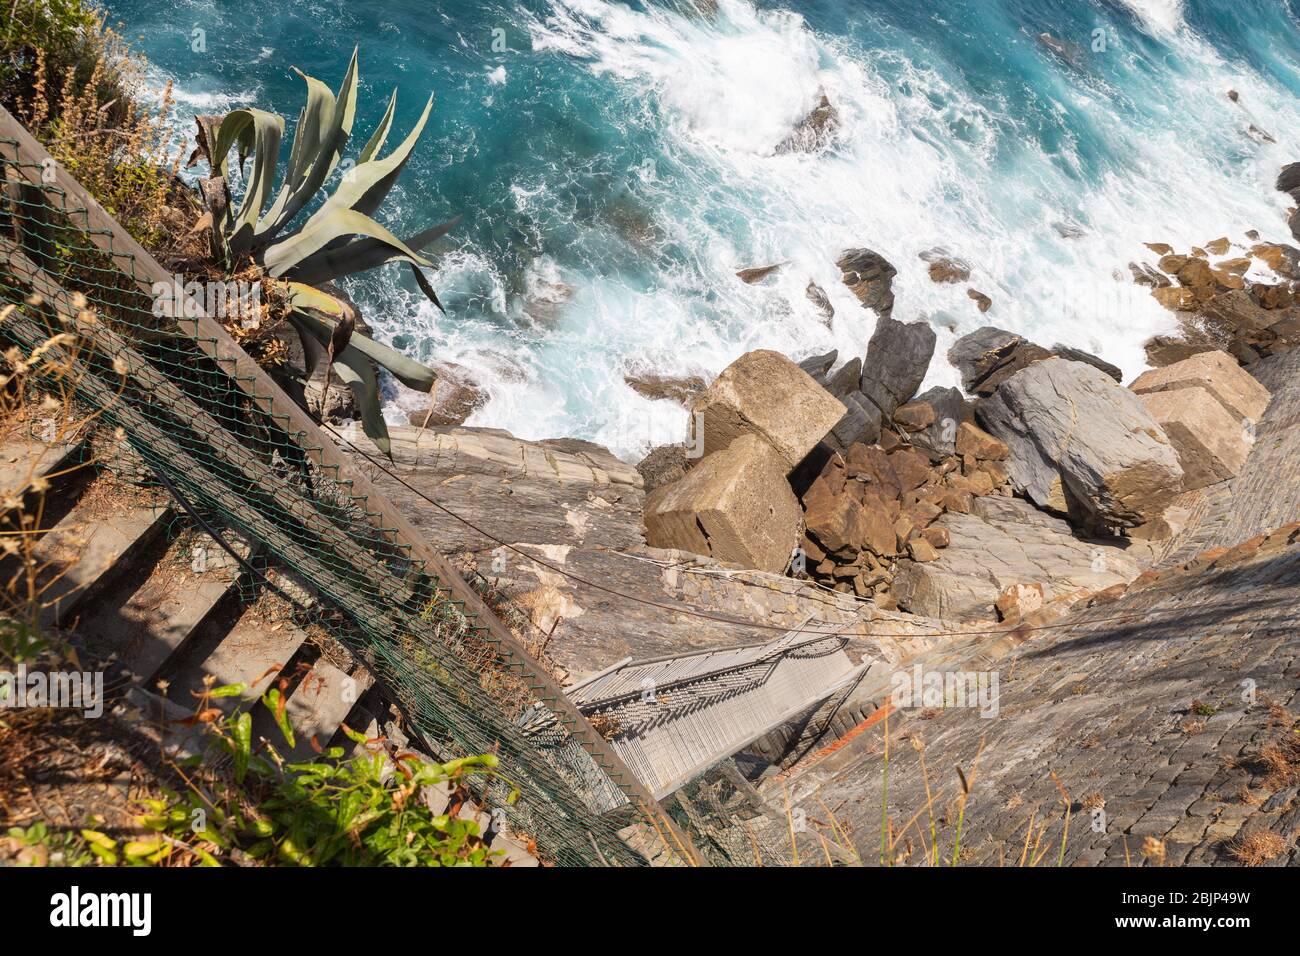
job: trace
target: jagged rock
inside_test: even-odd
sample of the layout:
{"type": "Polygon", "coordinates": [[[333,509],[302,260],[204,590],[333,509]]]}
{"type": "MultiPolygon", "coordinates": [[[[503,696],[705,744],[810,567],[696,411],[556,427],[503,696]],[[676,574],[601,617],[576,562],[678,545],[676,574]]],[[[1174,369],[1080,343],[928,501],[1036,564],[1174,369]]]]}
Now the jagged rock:
{"type": "Polygon", "coordinates": [[[1225,480],[1236,475],[1244,463],[1251,446],[1247,431],[1209,391],[1201,387],[1193,386],[1170,391],[1154,391],[1141,395],[1144,405],[1164,431],[1177,453],[1184,472],[1184,489],[1195,490],[1225,480]]]}
{"type": "Polygon", "coordinates": [[[973,409],[960,390],[953,387],[935,387],[917,396],[914,402],[924,402],[935,410],[935,421],[925,428],[910,435],[911,443],[927,452],[933,462],[955,453],[955,441],[958,427],[962,422],[972,420],[973,409]]]}
{"type": "Polygon", "coordinates": [[[774,448],[790,471],[840,421],[847,409],[797,365],[778,353],[770,350],[756,350],[743,355],[724,370],[707,390],[695,399],[691,410],[702,416],[703,446],[706,458],[744,434],[755,434],[774,448]]]}
{"type": "Polygon", "coordinates": [[[895,499],[900,495],[903,489],[889,456],[878,446],[859,443],[849,448],[844,460],[847,478],[865,482],[878,489],[886,499],[895,499]]]}
{"type": "Polygon", "coordinates": [[[981,314],[989,312],[993,302],[989,296],[973,288],[968,288],[967,292],[967,296],[974,301],[978,309],[981,314]]]}
{"type": "Polygon", "coordinates": [[[959,258],[952,256],[947,250],[937,247],[918,254],[920,259],[929,265],[929,276],[934,283],[958,283],[969,279],[971,274],[971,267],[969,263],[959,258]]]}
{"type": "Polygon", "coordinates": [[[832,482],[818,480],[803,498],[804,520],[808,533],[829,553],[852,559],[859,552],[868,535],[868,515],[860,502],[841,485],[837,491],[832,482]]]}
{"type": "Polygon", "coordinates": [[[930,463],[927,454],[915,448],[906,447],[889,454],[889,462],[893,468],[902,492],[906,492],[920,487],[928,481],[931,475],[930,463]]]}
{"type": "Polygon", "coordinates": [[[961,375],[963,388],[968,392],[975,393],[979,385],[991,374],[1010,360],[1012,355],[1025,341],[1021,336],[987,325],[962,337],[948,349],[947,357],[951,364],[957,368],[961,375]]]}
{"type": "Polygon", "coordinates": [[[1300,192],[1300,162],[1295,162],[1284,165],[1281,169],[1275,183],[1276,190],[1289,194],[1293,199],[1297,199],[1297,192],[1300,192]]]}
{"type": "Polygon", "coordinates": [[[819,95],[818,104],[802,119],[798,122],[793,130],[775,149],[778,154],[793,152],[816,152],[830,143],[840,126],[840,121],[838,112],[823,90],[819,95]]]}
{"type": "Polygon", "coordinates": [[[1223,323],[1233,329],[1242,332],[1262,331],[1277,321],[1276,315],[1257,304],[1246,291],[1239,289],[1235,289],[1215,294],[1201,304],[1200,309],[1205,316],[1223,323]]]}
{"type": "Polygon", "coordinates": [[[857,392],[861,377],[862,361],[855,357],[846,362],[843,366],[829,376],[825,386],[831,395],[842,401],[850,394],[857,392]]]}
{"type": "Polygon", "coordinates": [[[786,567],[800,534],[801,513],[798,502],[784,478],[789,469],[785,458],[771,445],[756,434],[744,433],[701,461],[677,482],[657,488],[645,501],[646,541],[653,547],[681,550],[760,570],[779,572],[786,567]]]}
{"type": "Polygon", "coordinates": [[[1139,394],[1199,387],[1209,392],[1233,417],[1236,422],[1260,421],[1271,399],[1270,392],[1223,351],[1205,351],[1178,362],[1142,374],[1130,386],[1132,391],[1139,394]]]}
{"type": "Polygon", "coordinates": [[[934,329],[925,321],[902,323],[882,315],[869,342],[862,375],[860,390],[885,416],[891,416],[895,409],[913,397],[924,379],[934,352],[936,337],[934,329]]]}
{"type": "Polygon", "coordinates": [[[834,365],[838,356],[838,350],[832,350],[827,353],[811,356],[799,362],[798,366],[815,380],[824,385],[827,374],[834,365]]]}
{"type": "Polygon", "coordinates": [[[702,376],[667,376],[652,371],[639,374],[626,374],[623,379],[634,391],[652,400],[669,400],[688,406],[695,396],[705,391],[709,385],[702,376]]]}
{"type": "Polygon", "coordinates": [[[1181,488],[1183,472],[1171,444],[1138,397],[1090,365],[1053,358],[1036,362],[1014,375],[977,408],[977,418],[985,430],[1009,446],[1008,472],[1013,485],[1038,504],[1047,507],[1057,478],[1094,521],[1131,528],[1159,511],[1181,488]]]}
{"type": "Polygon", "coordinates": [[[1044,588],[1040,582],[1030,584],[1013,584],[1006,587],[1001,593],[995,603],[995,608],[1001,620],[1010,624],[1016,624],[1025,616],[1041,608],[1044,602],[1044,588]]]}
{"type": "Polygon", "coordinates": [[[889,316],[895,300],[892,291],[892,280],[897,270],[882,256],[871,250],[863,248],[846,249],[836,262],[842,274],[841,278],[864,306],[872,309],[882,316],[889,316]]]}
{"type": "Polygon", "coordinates": [[[900,606],[914,613],[937,616],[950,621],[968,622],[994,619],[996,602],[1006,589],[1018,585],[1041,585],[1047,600],[1081,589],[1097,590],[1134,579],[1142,569],[1116,538],[1106,541],[1077,538],[1065,522],[1039,511],[1023,499],[995,497],[976,498],[972,514],[946,513],[935,523],[949,532],[949,546],[927,563],[903,562],[894,576],[893,591],[900,606]]]}
{"type": "Polygon", "coordinates": [[[1261,243],[1251,247],[1251,255],[1263,261],[1273,272],[1290,279],[1300,279],[1300,249],[1284,244],[1261,243]]]}
{"type": "Polygon", "coordinates": [[[882,417],[879,409],[858,392],[852,392],[842,396],[841,400],[846,408],[845,414],[833,427],[826,439],[833,445],[842,450],[846,450],[855,443],[873,443],[881,437],[881,429],[882,417]]]}
{"type": "Polygon", "coordinates": [[[644,483],[644,491],[648,493],[657,488],[676,481],[685,475],[688,467],[688,460],[686,456],[686,449],[682,444],[660,446],[653,449],[637,464],[636,468],[644,483]]]}
{"type": "Polygon", "coordinates": [[[1082,362],[1094,366],[1117,382],[1123,382],[1123,373],[1118,367],[1088,352],[1075,348],[1056,344],[1052,350],[1052,354],[1069,361],[1082,362]]]}
{"type": "Polygon", "coordinates": [[[892,417],[895,424],[910,433],[918,432],[932,425],[936,419],[935,409],[927,402],[917,400],[901,406],[895,410],[892,417]]]}
{"type": "Polygon", "coordinates": [[[748,268],[740,270],[735,273],[737,277],[747,284],[754,284],[759,282],[778,271],[784,263],[777,263],[765,266],[748,268]]]}
{"type": "Polygon", "coordinates": [[[1115,366],[1084,350],[1058,344],[1049,350],[1028,341],[1016,334],[992,327],[983,327],[957,340],[948,351],[949,361],[961,371],[963,386],[967,391],[980,396],[992,395],[1001,383],[1032,363],[1054,356],[1092,365],[1119,382],[1123,373],[1115,366]]]}
{"type": "Polygon", "coordinates": [[[823,317],[828,328],[830,327],[835,314],[833,306],[825,291],[814,280],[810,280],[804,292],[808,300],[816,307],[823,317]]]}
{"type": "Polygon", "coordinates": [[[998,461],[1005,460],[1010,454],[1008,447],[1005,443],[984,431],[972,422],[963,422],[958,426],[955,444],[955,453],[961,456],[970,455],[977,459],[998,461]]]}
{"type": "Polygon", "coordinates": [[[418,427],[440,427],[461,425],[475,411],[487,402],[489,394],[476,383],[467,369],[453,363],[441,363],[434,366],[437,378],[432,396],[425,396],[399,385],[403,394],[412,396],[410,400],[402,404],[407,410],[409,424],[418,427]]]}
{"type": "Polygon", "coordinates": [[[1145,263],[1141,264],[1130,262],[1128,266],[1136,284],[1148,286],[1154,289],[1171,287],[1171,281],[1167,276],[1145,263]]]}

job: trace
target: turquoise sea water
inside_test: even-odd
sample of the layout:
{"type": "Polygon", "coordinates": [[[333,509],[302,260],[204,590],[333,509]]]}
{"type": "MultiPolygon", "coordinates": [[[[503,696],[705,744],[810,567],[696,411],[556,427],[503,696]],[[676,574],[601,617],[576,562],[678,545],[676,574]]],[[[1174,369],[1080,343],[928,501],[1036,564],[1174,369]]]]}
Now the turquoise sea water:
{"type": "MultiPolygon", "coordinates": [[[[362,86],[357,129],[367,137],[394,86],[400,90],[396,136],[411,125],[430,89],[437,93],[434,115],[383,219],[400,235],[459,212],[465,220],[442,248],[435,280],[450,314],[437,315],[397,267],[387,267],[350,285],[378,334],[421,358],[460,362],[484,380],[493,398],[470,422],[507,428],[525,438],[576,435],[605,443],[627,458],[683,434],[685,411],[635,394],[622,380],[631,371],[712,375],[748,348],[771,347],[796,357],[833,348],[860,355],[876,321],[839,283],[833,260],[849,244],[873,247],[897,265],[895,317],[933,321],[942,353],[955,336],[987,323],[1094,350],[1134,374],[1143,368],[1141,342],[1171,319],[1129,280],[1127,265],[1156,240],[1184,247],[1256,227],[1266,238],[1285,239],[1285,197],[1270,188],[1279,164],[1300,158],[1300,29],[1292,0],[954,0],[941,4],[887,0],[642,0],[523,0],[519,2],[108,0],[108,7],[179,95],[178,126],[191,114],[254,104],[295,118],[304,93],[291,64],[336,86],[354,45],[360,46],[362,86]],[[840,114],[843,128],[832,146],[816,154],[776,154],[775,147],[825,92],[840,114]],[[935,285],[917,254],[939,245],[975,265],[967,285],[935,285]],[[811,278],[827,289],[837,314],[829,329],[803,293],[811,278]],[[775,278],[755,287],[737,281],[737,268],[785,262],[775,278]],[[965,294],[968,284],[993,297],[993,310],[982,317],[965,294]]],[[[940,355],[930,383],[951,384],[956,376],[940,355]]]]}

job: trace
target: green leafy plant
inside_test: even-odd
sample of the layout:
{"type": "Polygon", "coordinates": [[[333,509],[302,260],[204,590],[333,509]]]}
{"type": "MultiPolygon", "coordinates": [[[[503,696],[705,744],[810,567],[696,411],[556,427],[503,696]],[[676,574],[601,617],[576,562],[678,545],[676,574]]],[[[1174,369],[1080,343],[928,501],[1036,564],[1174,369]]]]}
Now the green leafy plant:
{"type": "MultiPolygon", "coordinates": [[[[466,782],[473,775],[496,775],[499,760],[493,755],[472,756],[444,763],[424,760],[344,727],[349,736],[363,751],[348,758],[341,746],[322,751],[311,761],[288,763],[270,743],[254,739],[253,715],[243,702],[229,715],[213,704],[219,698],[240,697],[246,688],[238,684],[211,688],[201,696],[190,724],[207,727],[209,746],[200,754],[171,764],[184,786],[181,790],[159,789],[135,802],[141,811],[133,821],[138,831],[123,839],[99,829],[48,829],[41,824],[8,832],[16,861],[32,865],[219,866],[229,862],[273,866],[488,866],[493,855],[474,821],[456,815],[470,796],[466,782]],[[425,787],[443,787],[450,796],[446,811],[435,814],[420,796],[425,787]]],[[[295,743],[281,691],[275,687],[260,698],[290,748],[295,743]]]]}
{"type": "Polygon", "coordinates": [[[380,122],[353,163],[342,156],[351,136],[356,111],[357,55],[355,50],[337,94],[321,81],[295,70],[307,85],[307,101],[299,115],[287,166],[276,191],[284,117],[258,109],[238,109],[221,116],[196,116],[197,146],[188,165],[204,158],[211,173],[201,184],[214,257],[229,274],[240,273],[252,264],[273,281],[287,307],[287,317],[303,343],[310,374],[322,359],[356,395],[365,431],[385,453],[389,450],[373,363],[385,367],[409,388],[428,392],[434,387],[435,371],[353,330],[356,315],[347,303],[318,286],[393,261],[407,262],[421,291],[441,310],[442,304],[420,268],[433,265],[421,252],[451,229],[458,219],[438,224],[402,241],[373,218],[399,177],[427,121],[434,100],[431,94],[417,123],[402,143],[381,158],[397,106],[395,89],[380,122]],[[316,209],[295,225],[341,163],[344,170],[337,187],[316,209]],[[237,205],[231,197],[229,155],[234,150],[245,188],[237,205]]]}

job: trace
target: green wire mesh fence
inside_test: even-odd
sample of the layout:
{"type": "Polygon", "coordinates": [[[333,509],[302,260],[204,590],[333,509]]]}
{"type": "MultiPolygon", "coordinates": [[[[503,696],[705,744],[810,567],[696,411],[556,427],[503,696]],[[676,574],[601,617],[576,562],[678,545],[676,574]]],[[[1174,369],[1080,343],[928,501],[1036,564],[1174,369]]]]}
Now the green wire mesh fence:
{"type": "Polygon", "coordinates": [[[668,822],[553,684],[503,639],[501,626],[442,565],[434,567],[389,520],[393,515],[339,468],[337,453],[238,352],[206,314],[158,307],[160,266],[119,227],[0,108],[0,304],[15,307],[0,327],[0,340],[28,356],[38,349],[63,349],[74,367],[77,398],[101,417],[183,504],[199,509],[218,527],[233,530],[307,585],[313,598],[301,610],[364,663],[430,749],[440,757],[496,752],[502,763],[484,798],[505,811],[510,830],[533,837],[543,857],[560,864],[644,864],[647,854],[632,850],[619,831],[644,823],[670,845],[670,855],[690,855],[668,822]],[[545,747],[535,734],[539,722],[546,727],[545,747]],[[547,757],[561,749],[567,759],[547,757]]]}

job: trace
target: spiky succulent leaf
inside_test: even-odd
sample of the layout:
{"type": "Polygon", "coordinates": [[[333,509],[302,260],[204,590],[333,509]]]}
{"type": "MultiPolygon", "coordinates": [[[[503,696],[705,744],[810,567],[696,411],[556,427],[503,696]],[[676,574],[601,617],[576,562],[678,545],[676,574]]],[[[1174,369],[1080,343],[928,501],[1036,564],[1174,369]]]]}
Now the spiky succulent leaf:
{"type": "Polygon", "coordinates": [[[262,258],[263,265],[271,276],[303,281],[301,277],[290,274],[296,266],[337,239],[353,236],[369,237],[391,249],[388,259],[403,258],[421,265],[432,264],[407,246],[386,228],[363,214],[350,209],[332,209],[326,216],[313,217],[311,226],[267,248],[262,258]]]}
{"type": "Polygon", "coordinates": [[[394,117],[397,92],[396,87],[392,93],[384,116],[361,151],[358,160],[358,165],[369,162],[377,155],[384,145],[394,117]]]}
{"type": "Polygon", "coordinates": [[[339,162],[350,135],[355,115],[356,97],[357,53],[355,48],[337,96],[317,80],[298,71],[309,87],[309,100],[301,122],[307,127],[296,130],[289,172],[273,207],[257,229],[259,245],[265,246],[307,205],[339,162]],[[307,136],[300,151],[298,140],[299,136],[307,136]]]}
{"type": "Polygon", "coordinates": [[[333,372],[353,391],[361,418],[363,430],[381,452],[391,457],[391,440],[383,417],[378,381],[370,361],[350,346],[332,364],[333,372]]]}
{"type": "MultiPolygon", "coordinates": [[[[322,352],[316,359],[317,365],[346,307],[331,296],[318,290],[291,283],[290,303],[293,310],[288,316],[304,340],[309,337],[322,352]]],[[[385,345],[359,333],[353,333],[343,354],[356,350],[390,372],[407,387],[424,392],[431,391],[437,377],[434,370],[385,345]]]]}
{"type": "MultiPolygon", "coordinates": [[[[430,96],[420,118],[407,137],[392,153],[382,159],[359,163],[347,172],[338,188],[312,218],[327,215],[335,209],[349,208],[369,217],[378,209],[399,177],[426,123],[433,104],[433,95],[430,96]]],[[[309,219],[303,230],[310,229],[313,220],[309,219]]]]}
{"type": "MultiPolygon", "coordinates": [[[[303,259],[293,268],[292,277],[297,282],[320,284],[376,267],[395,258],[390,244],[368,237],[357,237],[340,244],[331,244],[303,259]]],[[[406,240],[405,244],[409,249],[420,252],[457,225],[462,217],[457,217],[423,231],[406,240]]]]}

